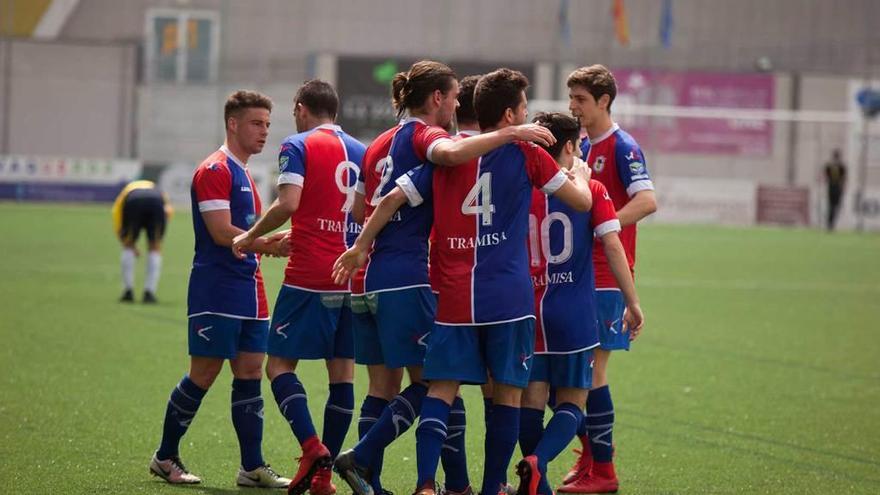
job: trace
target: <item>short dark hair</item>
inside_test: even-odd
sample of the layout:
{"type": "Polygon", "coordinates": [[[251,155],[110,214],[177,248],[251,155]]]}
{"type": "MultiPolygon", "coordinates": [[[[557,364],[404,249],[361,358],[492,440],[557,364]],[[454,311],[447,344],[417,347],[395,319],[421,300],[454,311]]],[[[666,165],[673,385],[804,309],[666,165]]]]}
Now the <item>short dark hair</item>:
{"type": "Polygon", "coordinates": [[[477,123],[477,116],[474,107],[474,94],[476,86],[481,76],[479,75],[469,75],[460,80],[460,91],[458,97],[459,106],[456,110],[456,118],[458,123],[477,123]]]}
{"type": "Polygon", "coordinates": [[[233,93],[227,98],[224,108],[224,126],[228,125],[229,118],[233,117],[238,118],[243,114],[246,109],[253,108],[264,108],[271,112],[273,106],[271,99],[267,96],[257,92],[246,90],[238,90],[233,93]]]}
{"type": "Polygon", "coordinates": [[[570,74],[567,80],[567,87],[580,86],[584,87],[593,97],[598,102],[602,95],[606,93],[610,97],[607,109],[609,113],[617,92],[616,81],[611,71],[602,65],[597,64],[587,67],[582,67],[577,69],[570,74]]]}
{"type": "Polygon", "coordinates": [[[454,81],[457,77],[454,71],[448,66],[440,62],[428,60],[423,60],[413,64],[407,72],[396,73],[392,81],[392,103],[399,119],[406,110],[419,108],[423,106],[428,96],[436,90],[440,90],[444,94],[452,89],[454,81]]]}
{"type": "Polygon", "coordinates": [[[481,77],[475,88],[474,103],[480,129],[486,129],[496,126],[500,121],[508,108],[515,109],[522,101],[522,94],[529,86],[529,81],[521,72],[506,68],[500,68],[481,77]]]}
{"type": "Polygon", "coordinates": [[[578,120],[569,115],[558,112],[540,112],[534,117],[533,122],[549,129],[556,139],[556,143],[551,146],[542,146],[554,159],[558,159],[566,142],[570,142],[576,147],[580,133],[580,126],[578,120]]]}
{"type": "Polygon", "coordinates": [[[294,98],[294,106],[301,104],[318,117],[326,117],[335,119],[338,109],[339,101],[338,96],[333,86],[323,80],[313,79],[305,82],[298,90],[294,98]]]}

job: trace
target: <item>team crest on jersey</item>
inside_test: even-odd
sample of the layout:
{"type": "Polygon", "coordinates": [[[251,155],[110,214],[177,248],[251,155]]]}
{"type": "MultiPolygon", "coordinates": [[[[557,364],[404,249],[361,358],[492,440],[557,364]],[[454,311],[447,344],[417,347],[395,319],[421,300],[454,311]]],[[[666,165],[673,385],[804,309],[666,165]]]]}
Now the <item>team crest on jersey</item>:
{"type": "Polygon", "coordinates": [[[599,155],[594,162],[593,166],[593,170],[598,173],[599,172],[601,172],[604,168],[606,160],[605,156],[599,155]]]}

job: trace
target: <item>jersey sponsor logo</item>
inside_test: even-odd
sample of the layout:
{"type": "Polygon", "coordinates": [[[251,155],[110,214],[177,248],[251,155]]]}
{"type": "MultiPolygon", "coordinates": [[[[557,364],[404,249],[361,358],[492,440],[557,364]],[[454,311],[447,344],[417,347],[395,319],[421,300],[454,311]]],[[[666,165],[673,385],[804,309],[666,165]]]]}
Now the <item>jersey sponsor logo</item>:
{"type": "Polygon", "coordinates": [[[602,155],[601,155],[597,157],[596,158],[593,165],[593,170],[596,172],[601,172],[604,168],[606,161],[606,157],[602,155]]]}
{"type": "Polygon", "coordinates": [[[499,245],[508,239],[505,232],[488,233],[477,237],[447,237],[447,242],[450,249],[472,249],[477,247],[492,246],[499,245]]]}
{"type": "Polygon", "coordinates": [[[277,335],[281,335],[284,339],[288,339],[287,333],[282,331],[289,327],[290,323],[286,323],[282,324],[276,326],[275,331],[277,335]]]}
{"type": "Polygon", "coordinates": [[[319,230],[327,232],[338,233],[349,233],[356,234],[360,232],[360,226],[353,222],[349,222],[342,220],[334,220],[321,218],[317,218],[318,226],[319,230]]]}
{"type": "Polygon", "coordinates": [[[241,192],[252,192],[251,188],[247,186],[242,186],[240,189],[241,192]]]}
{"type": "Polygon", "coordinates": [[[197,329],[196,328],[196,332],[198,336],[210,342],[211,339],[204,333],[210,330],[214,327],[212,326],[209,326],[197,329]]]}
{"type": "Polygon", "coordinates": [[[537,287],[555,284],[575,283],[573,272],[568,271],[564,272],[547,274],[542,274],[539,276],[532,276],[533,285],[537,287]]]}

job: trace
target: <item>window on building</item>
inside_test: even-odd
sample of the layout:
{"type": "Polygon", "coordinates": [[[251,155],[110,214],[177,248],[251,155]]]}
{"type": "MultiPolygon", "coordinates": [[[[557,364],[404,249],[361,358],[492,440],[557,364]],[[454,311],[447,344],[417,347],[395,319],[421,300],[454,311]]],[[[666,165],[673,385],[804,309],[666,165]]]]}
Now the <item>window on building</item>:
{"type": "Polygon", "coordinates": [[[150,9],[147,14],[146,38],[147,42],[146,57],[146,77],[148,81],[159,82],[194,83],[212,82],[216,80],[219,49],[219,15],[212,11],[165,9],[150,9]]]}

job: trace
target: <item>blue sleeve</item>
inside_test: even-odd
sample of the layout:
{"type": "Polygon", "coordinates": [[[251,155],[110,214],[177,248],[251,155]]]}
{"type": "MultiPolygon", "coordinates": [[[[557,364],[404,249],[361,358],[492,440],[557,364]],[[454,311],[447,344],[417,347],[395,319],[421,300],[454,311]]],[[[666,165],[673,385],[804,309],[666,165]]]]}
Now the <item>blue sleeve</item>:
{"type": "Polygon", "coordinates": [[[302,186],[306,175],[304,140],[298,135],[283,141],[279,154],[279,161],[278,165],[279,169],[278,185],[285,184],[292,184],[302,186]]]}
{"type": "Polygon", "coordinates": [[[615,162],[619,178],[624,185],[629,196],[631,197],[636,193],[642,190],[653,190],[654,188],[649,174],[647,168],[644,156],[638,144],[633,139],[627,139],[620,137],[615,144],[615,162]]]}
{"type": "Polygon", "coordinates": [[[432,203],[433,177],[434,165],[428,162],[414,168],[402,175],[395,181],[397,186],[404,192],[411,207],[416,207],[425,202],[432,203]]]}

